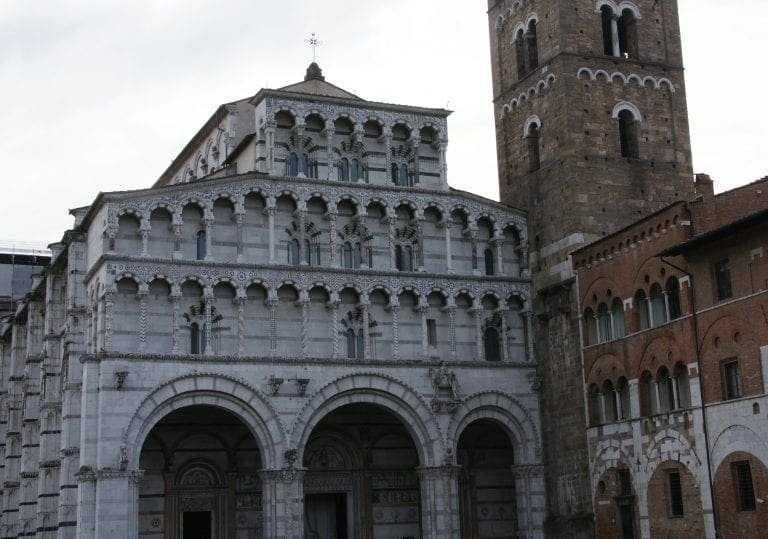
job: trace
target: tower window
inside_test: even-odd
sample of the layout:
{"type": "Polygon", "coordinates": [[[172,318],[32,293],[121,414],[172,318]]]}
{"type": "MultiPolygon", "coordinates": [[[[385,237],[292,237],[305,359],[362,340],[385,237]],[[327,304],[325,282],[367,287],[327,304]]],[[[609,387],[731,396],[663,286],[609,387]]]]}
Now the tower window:
{"type": "Polygon", "coordinates": [[[638,159],[639,155],[638,144],[637,121],[631,111],[625,109],[618,112],[620,141],[621,153],[622,157],[638,159]]]}
{"type": "Polygon", "coordinates": [[[603,35],[603,53],[610,56],[614,56],[613,39],[613,32],[612,28],[613,24],[613,12],[610,7],[604,5],[601,9],[602,35],[603,35]]]}
{"type": "Polygon", "coordinates": [[[287,263],[290,265],[299,265],[300,261],[299,250],[299,240],[295,238],[288,241],[288,253],[287,251],[288,258],[287,263]]]}
{"type": "Polygon", "coordinates": [[[528,62],[527,65],[528,71],[531,71],[538,66],[538,57],[537,38],[536,21],[532,20],[529,24],[527,33],[526,34],[527,58],[528,62]]]}
{"type": "Polygon", "coordinates": [[[636,19],[633,12],[626,8],[622,13],[617,22],[617,30],[619,46],[619,55],[624,58],[638,58],[637,47],[637,28],[636,19]]]}
{"type": "Polygon", "coordinates": [[[338,168],[338,181],[350,181],[350,170],[349,161],[347,158],[343,158],[339,161],[338,168]]]}
{"type": "Polygon", "coordinates": [[[529,162],[529,171],[532,172],[539,170],[540,166],[539,130],[539,126],[534,123],[529,126],[528,134],[526,138],[529,162]]]}
{"type": "Polygon", "coordinates": [[[297,176],[299,169],[299,161],[298,156],[295,152],[291,152],[289,156],[288,173],[289,176],[297,176]]]}
{"type": "Polygon", "coordinates": [[[518,78],[523,78],[526,74],[525,57],[524,42],[525,44],[523,31],[522,29],[517,32],[515,43],[517,65],[518,78]]]}

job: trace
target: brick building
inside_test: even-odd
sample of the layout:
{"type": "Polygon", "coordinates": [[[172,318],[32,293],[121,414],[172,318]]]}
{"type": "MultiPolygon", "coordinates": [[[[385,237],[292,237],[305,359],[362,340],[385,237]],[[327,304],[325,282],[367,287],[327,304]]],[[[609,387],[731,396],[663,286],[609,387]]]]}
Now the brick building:
{"type": "Polygon", "coordinates": [[[765,424],[765,381],[768,374],[768,264],[764,255],[768,244],[768,178],[715,196],[710,178],[699,174],[696,183],[697,197],[689,203],[678,202],[573,253],[582,319],[584,393],[588,411],[587,435],[597,537],[715,536],[716,525],[721,537],[764,537],[768,531],[768,510],[763,503],[768,492],[768,430],[765,424]]]}

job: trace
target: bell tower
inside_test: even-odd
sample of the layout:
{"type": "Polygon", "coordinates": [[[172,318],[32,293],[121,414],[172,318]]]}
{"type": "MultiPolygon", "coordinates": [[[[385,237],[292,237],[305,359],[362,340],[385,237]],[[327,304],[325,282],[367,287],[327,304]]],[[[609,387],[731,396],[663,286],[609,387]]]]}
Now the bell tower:
{"type": "Polygon", "coordinates": [[[501,201],[529,211],[530,265],[534,280],[537,320],[536,341],[540,368],[543,433],[547,484],[547,537],[591,536],[592,504],[588,473],[578,317],[569,253],[675,201],[693,198],[693,181],[677,2],[673,0],[488,0],[488,8],[501,201]]]}

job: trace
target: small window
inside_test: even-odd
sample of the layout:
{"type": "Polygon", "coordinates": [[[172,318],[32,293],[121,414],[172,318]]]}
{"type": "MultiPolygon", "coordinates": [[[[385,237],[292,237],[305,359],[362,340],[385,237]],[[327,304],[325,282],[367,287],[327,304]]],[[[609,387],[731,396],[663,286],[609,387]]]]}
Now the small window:
{"type": "Polygon", "coordinates": [[[669,509],[671,517],[680,517],[684,516],[684,510],[681,481],[680,472],[677,470],[670,470],[668,473],[669,499],[669,509]]]}
{"type": "Polygon", "coordinates": [[[622,58],[638,58],[637,43],[637,28],[636,19],[633,12],[629,9],[625,9],[617,21],[617,27],[619,47],[619,53],[622,58]]]}
{"type": "Polygon", "coordinates": [[[495,274],[494,262],[494,258],[493,251],[489,248],[484,250],[484,258],[485,274],[491,276],[495,274]]]}
{"type": "Polygon", "coordinates": [[[637,159],[639,158],[638,139],[638,123],[632,112],[626,109],[620,111],[618,115],[619,123],[620,144],[621,154],[622,157],[637,159]]]}
{"type": "Polygon", "coordinates": [[[351,269],[353,266],[353,261],[352,246],[351,242],[348,241],[343,243],[342,248],[342,263],[344,268],[351,269]]]}
{"type": "Polygon", "coordinates": [[[197,355],[201,353],[201,334],[198,323],[192,323],[190,327],[190,354],[197,355]]]}
{"type": "Polygon", "coordinates": [[[613,340],[611,316],[606,305],[602,302],[598,308],[597,320],[598,334],[598,342],[605,342],[613,340]]]}
{"type": "Polygon", "coordinates": [[[391,180],[394,185],[400,185],[400,181],[399,178],[400,176],[399,171],[399,167],[397,163],[392,163],[391,168],[391,180]]]}
{"type": "Polygon", "coordinates": [[[527,57],[528,62],[527,69],[529,72],[535,69],[538,65],[538,58],[537,35],[536,21],[532,20],[529,25],[526,35],[527,57]]]}
{"type": "Polygon", "coordinates": [[[606,381],[603,386],[604,415],[606,422],[615,422],[618,418],[618,412],[616,398],[616,393],[612,381],[606,381]]]}
{"type": "Polygon", "coordinates": [[[629,385],[627,379],[622,377],[618,383],[617,391],[618,395],[619,412],[618,420],[624,420],[631,418],[630,401],[630,396],[629,385]]]}
{"type": "Polygon", "coordinates": [[[484,341],[485,357],[486,361],[501,361],[500,352],[499,331],[494,327],[487,327],[484,333],[484,341]]]}
{"type": "Polygon", "coordinates": [[[611,308],[612,329],[614,338],[618,339],[625,336],[624,307],[623,301],[619,298],[615,298],[612,303],[611,308]]]}
{"type": "Polygon", "coordinates": [[[739,510],[742,511],[756,511],[756,501],[750,463],[749,461],[739,461],[732,464],[735,479],[739,510]]]}
{"type": "Polygon", "coordinates": [[[407,164],[404,163],[400,165],[400,185],[407,186],[412,186],[411,178],[409,172],[407,164]]]}
{"type": "Polygon", "coordinates": [[[356,354],[357,359],[364,359],[364,334],[363,329],[359,329],[357,334],[356,345],[356,350],[357,356],[356,354]]]}
{"type": "Polygon", "coordinates": [[[524,43],[525,45],[524,37],[524,33],[522,29],[520,29],[517,34],[515,39],[515,43],[517,66],[518,78],[522,78],[526,75],[525,56],[524,43]]]}
{"type": "Polygon", "coordinates": [[[659,412],[667,412],[675,409],[675,401],[673,381],[666,367],[661,367],[658,372],[657,379],[657,386],[659,398],[659,412]]]}
{"type": "Polygon", "coordinates": [[[583,316],[585,326],[586,336],[587,345],[593,345],[598,343],[597,321],[594,313],[591,308],[587,308],[583,316]]]}
{"type": "Polygon", "coordinates": [[[724,390],[724,398],[727,400],[739,398],[742,396],[742,391],[739,365],[738,360],[732,360],[724,363],[723,366],[724,390]]]}
{"type": "Polygon", "coordinates": [[[427,336],[428,346],[433,347],[437,347],[437,325],[435,319],[427,319],[427,336]]]}
{"type": "Polygon", "coordinates": [[[589,389],[589,402],[590,424],[594,426],[599,425],[603,423],[603,414],[602,397],[599,389],[597,385],[593,383],[589,389]]]}
{"type": "Polygon", "coordinates": [[[471,252],[472,266],[473,271],[478,269],[478,261],[477,250],[475,246],[473,244],[471,252]]]}
{"type": "Polygon", "coordinates": [[[196,239],[196,260],[204,260],[206,257],[207,245],[206,230],[201,230],[197,232],[196,239]]]}
{"type": "Polygon", "coordinates": [[[681,316],[680,289],[679,280],[673,276],[668,279],[666,286],[666,295],[669,313],[669,320],[675,320],[681,316]]]}
{"type": "Polygon", "coordinates": [[[535,123],[530,125],[528,135],[526,139],[529,163],[529,172],[533,172],[538,171],[541,165],[540,160],[539,125],[535,124],[535,123]]]}
{"type": "Polygon", "coordinates": [[[715,263],[714,269],[715,273],[717,297],[718,300],[723,300],[731,297],[732,295],[731,276],[729,263],[729,259],[726,258],[715,263]]]}
{"type": "Polygon", "coordinates": [[[288,176],[297,176],[299,169],[299,161],[297,153],[291,152],[289,156],[288,171],[288,176]]]}
{"type": "Polygon", "coordinates": [[[360,242],[355,242],[353,250],[353,254],[352,267],[355,268],[359,268],[362,263],[362,247],[360,242]]]}
{"type": "Polygon", "coordinates": [[[634,303],[637,319],[637,325],[639,330],[644,330],[650,328],[650,311],[647,298],[644,291],[638,290],[634,298],[634,303]]]}
{"type": "Polygon", "coordinates": [[[312,265],[312,247],[311,243],[309,239],[305,239],[304,242],[304,255],[307,265],[312,265]]]}
{"type": "Polygon", "coordinates": [[[661,325],[667,322],[667,315],[665,299],[661,287],[655,282],[650,291],[650,317],[651,326],[654,327],[661,325]]]}
{"type": "Polygon", "coordinates": [[[601,9],[601,18],[603,42],[603,53],[608,56],[614,56],[613,33],[613,10],[608,6],[604,5],[601,9]]]}
{"type": "Polygon", "coordinates": [[[355,332],[351,327],[346,331],[347,349],[347,358],[352,359],[356,358],[356,339],[355,332]]]}
{"type": "Polygon", "coordinates": [[[359,161],[356,159],[352,159],[350,162],[350,180],[356,182],[360,179],[360,172],[359,161]]]}

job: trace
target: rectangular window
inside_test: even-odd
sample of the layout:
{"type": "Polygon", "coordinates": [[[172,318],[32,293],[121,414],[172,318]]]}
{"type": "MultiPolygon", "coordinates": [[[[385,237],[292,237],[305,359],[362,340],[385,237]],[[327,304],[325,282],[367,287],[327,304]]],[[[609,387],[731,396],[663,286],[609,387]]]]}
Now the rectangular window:
{"type": "Polygon", "coordinates": [[[715,263],[715,273],[717,296],[717,300],[723,300],[732,297],[731,276],[729,263],[729,259],[726,258],[715,263]]]}
{"type": "Polygon", "coordinates": [[[739,508],[740,511],[756,511],[756,501],[753,484],[750,465],[749,461],[741,461],[733,463],[733,470],[735,478],[739,508]]]}
{"type": "Polygon", "coordinates": [[[738,360],[728,360],[723,365],[724,391],[724,398],[727,400],[739,398],[742,396],[742,392],[740,374],[740,370],[738,360]]]}
{"type": "Polygon", "coordinates": [[[428,344],[431,348],[437,346],[437,328],[435,319],[427,319],[427,332],[428,344]]]}
{"type": "Polygon", "coordinates": [[[680,517],[684,516],[684,512],[682,490],[680,474],[677,470],[668,471],[669,495],[669,508],[671,517],[680,517]]]}

